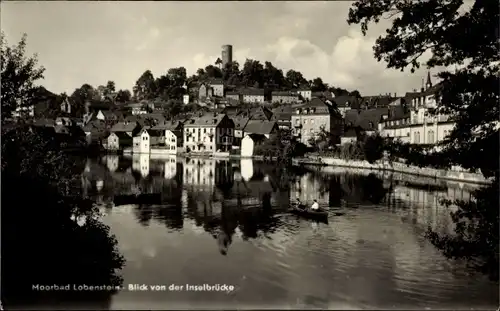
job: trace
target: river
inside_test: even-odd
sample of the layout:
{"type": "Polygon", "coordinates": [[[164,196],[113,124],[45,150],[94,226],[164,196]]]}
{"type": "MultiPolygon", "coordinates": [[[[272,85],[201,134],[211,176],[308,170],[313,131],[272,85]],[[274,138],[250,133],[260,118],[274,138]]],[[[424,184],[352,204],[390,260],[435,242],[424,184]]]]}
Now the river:
{"type": "Polygon", "coordinates": [[[466,184],[451,184],[430,180],[334,168],[304,168],[284,171],[275,164],[266,164],[248,160],[231,161],[193,158],[187,159],[173,156],[155,159],[142,155],[131,157],[108,156],[88,161],[82,180],[88,195],[94,198],[103,211],[103,222],[110,226],[127,263],[122,271],[125,288],[113,297],[111,309],[217,309],[324,308],[328,309],[419,308],[445,309],[496,308],[498,304],[498,285],[465,268],[463,263],[446,259],[423,235],[428,226],[441,233],[453,233],[453,224],[448,211],[439,201],[440,197],[468,198],[474,187],[466,184]],[[322,207],[328,207],[333,211],[328,224],[315,223],[286,213],[289,202],[298,197],[309,204],[316,198],[322,207]],[[112,205],[113,195],[137,192],[163,192],[166,202],[160,206],[112,205]],[[233,291],[187,291],[185,285],[221,284],[234,287],[233,291]],[[163,290],[133,291],[128,284],[165,285],[163,290]],[[184,285],[180,290],[168,290],[171,285],[184,285]]]}

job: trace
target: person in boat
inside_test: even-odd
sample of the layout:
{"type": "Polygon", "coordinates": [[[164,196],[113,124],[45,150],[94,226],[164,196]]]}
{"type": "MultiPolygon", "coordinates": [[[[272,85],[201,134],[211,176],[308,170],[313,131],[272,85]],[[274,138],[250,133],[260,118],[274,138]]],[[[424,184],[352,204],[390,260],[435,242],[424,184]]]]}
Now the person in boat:
{"type": "Polygon", "coordinates": [[[301,209],[305,209],[305,205],[299,200],[301,199],[297,197],[296,199],[296,203],[295,203],[297,208],[301,209]]]}
{"type": "Polygon", "coordinates": [[[314,199],[313,203],[310,209],[313,211],[320,211],[319,205],[316,199],[314,199]]]}

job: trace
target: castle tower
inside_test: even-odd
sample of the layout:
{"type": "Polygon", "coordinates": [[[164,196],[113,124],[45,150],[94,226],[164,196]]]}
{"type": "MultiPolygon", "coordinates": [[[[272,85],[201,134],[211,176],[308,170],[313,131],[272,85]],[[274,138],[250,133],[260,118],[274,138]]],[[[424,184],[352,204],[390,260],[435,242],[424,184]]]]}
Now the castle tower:
{"type": "Polygon", "coordinates": [[[223,45],[222,48],[222,68],[224,68],[228,63],[232,63],[233,59],[232,50],[232,45],[223,45]]]}

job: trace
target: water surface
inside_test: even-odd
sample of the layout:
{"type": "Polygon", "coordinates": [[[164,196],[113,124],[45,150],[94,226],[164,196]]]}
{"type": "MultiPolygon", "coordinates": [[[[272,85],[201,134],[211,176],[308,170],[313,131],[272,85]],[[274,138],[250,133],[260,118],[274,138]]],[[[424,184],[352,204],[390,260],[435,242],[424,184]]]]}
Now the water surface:
{"type": "Polygon", "coordinates": [[[84,179],[86,190],[103,208],[105,222],[116,236],[126,264],[122,272],[125,288],[113,297],[112,309],[237,308],[317,308],[340,309],[381,308],[492,308],[498,306],[498,285],[465,268],[463,263],[448,260],[424,238],[424,231],[429,226],[442,233],[454,232],[448,210],[439,204],[439,197],[468,198],[473,187],[466,185],[453,185],[413,177],[387,176],[330,168],[325,171],[302,169],[284,171],[271,164],[262,164],[251,160],[231,161],[169,157],[151,160],[148,155],[129,158],[110,156],[88,162],[84,179]],[[297,196],[309,204],[317,198],[321,206],[331,208],[329,225],[312,222],[286,213],[286,209],[297,196]],[[166,202],[157,206],[142,206],[134,205],[112,206],[113,194],[137,192],[163,192],[166,202]],[[172,285],[223,284],[235,286],[232,292],[169,291],[168,286],[172,285]],[[130,291],[127,284],[166,285],[167,291],[130,291]]]}

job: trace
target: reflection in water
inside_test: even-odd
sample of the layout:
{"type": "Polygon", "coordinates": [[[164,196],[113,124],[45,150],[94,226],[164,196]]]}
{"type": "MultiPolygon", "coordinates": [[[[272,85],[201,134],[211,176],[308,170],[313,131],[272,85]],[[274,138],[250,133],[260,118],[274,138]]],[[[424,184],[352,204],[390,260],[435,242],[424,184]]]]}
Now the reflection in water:
{"type": "Polygon", "coordinates": [[[498,303],[497,286],[481,276],[469,272],[461,263],[448,260],[424,238],[424,231],[429,225],[441,232],[452,233],[454,226],[447,209],[440,205],[440,197],[467,196],[467,189],[442,186],[430,187],[434,181],[412,179],[383,178],[375,174],[352,174],[348,170],[330,173],[315,169],[279,169],[273,164],[256,163],[249,159],[234,161],[194,158],[175,158],[175,166],[171,159],[150,160],[149,173],[136,181],[130,176],[134,170],[130,161],[120,157],[116,171],[100,171],[100,165],[93,165],[82,183],[88,187],[97,177],[105,181],[101,193],[104,201],[111,202],[114,195],[129,192],[132,184],[139,184],[142,192],[162,192],[164,201],[161,205],[133,206],[130,210],[118,206],[104,218],[118,238],[121,249],[129,263],[124,270],[125,283],[166,284],[224,283],[236,286],[238,290],[230,295],[198,292],[120,292],[114,302],[114,308],[178,308],[225,308],[247,307],[302,308],[374,308],[423,307],[440,308],[492,306],[498,303]],[[314,198],[323,206],[331,208],[330,225],[318,224],[287,213],[289,202],[297,197],[310,204],[314,198]]]}

